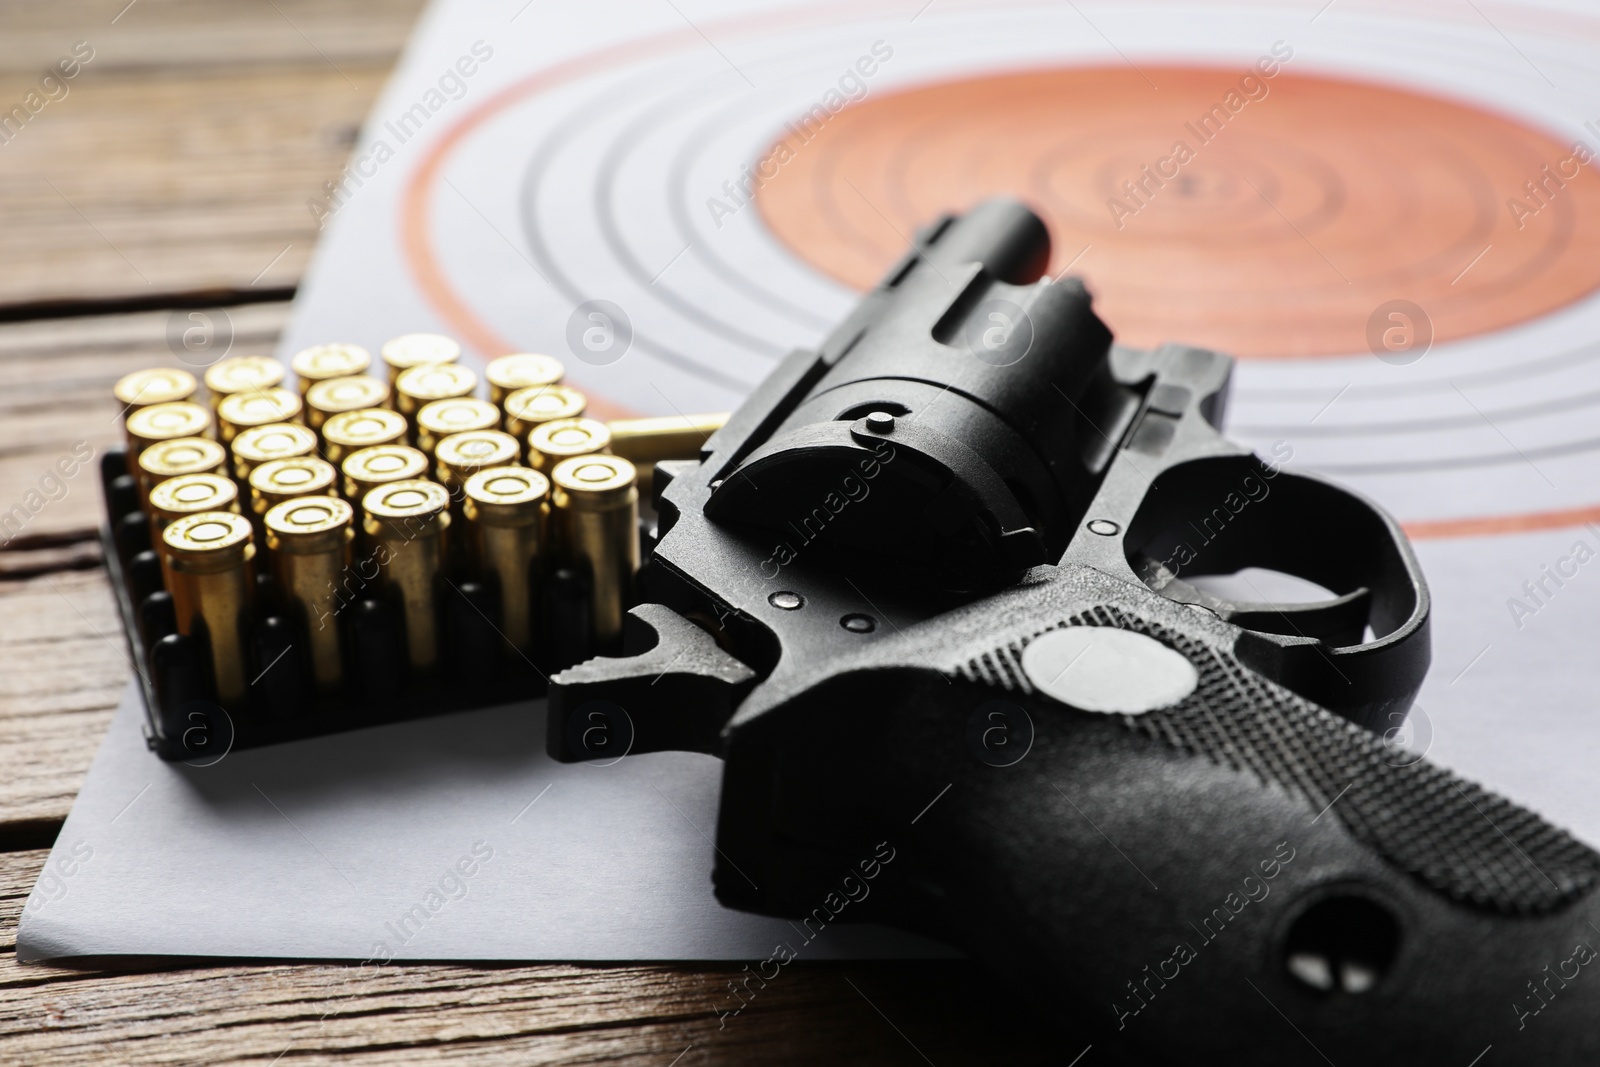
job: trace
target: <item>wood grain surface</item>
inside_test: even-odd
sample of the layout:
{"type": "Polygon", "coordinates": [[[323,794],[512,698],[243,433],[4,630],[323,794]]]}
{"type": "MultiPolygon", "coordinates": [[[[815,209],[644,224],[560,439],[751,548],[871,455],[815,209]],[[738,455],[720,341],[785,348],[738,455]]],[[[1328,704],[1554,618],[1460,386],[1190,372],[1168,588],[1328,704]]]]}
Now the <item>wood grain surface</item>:
{"type": "Polygon", "coordinates": [[[296,283],[314,246],[318,227],[305,202],[337,175],[420,5],[417,0],[134,0],[0,4],[0,114],[21,103],[53,63],[84,41],[94,56],[0,151],[0,310],[75,301],[139,301],[154,307],[172,295],[222,290],[280,292],[296,283]]]}
{"type": "MultiPolygon", "coordinates": [[[[0,1065],[405,1063],[690,1065],[765,1063],[1068,1063],[1081,1049],[1058,1051],[977,968],[961,963],[793,965],[723,1029],[717,1015],[743,962],[705,965],[395,965],[362,971],[343,962],[96,960],[69,967],[18,964],[14,951],[18,917],[130,675],[95,533],[101,506],[89,473],[68,480],[16,529],[0,529],[0,889],[0,1065]]],[[[0,518],[41,486],[55,461],[81,443],[100,451],[120,436],[109,388],[123,372],[176,361],[166,337],[198,307],[232,327],[235,352],[270,351],[318,232],[305,203],[338,169],[420,6],[419,0],[61,0],[54,3],[0,2],[0,114],[11,108],[76,41],[90,41],[96,57],[0,151],[0,518]]]]}
{"type": "Polygon", "coordinates": [[[353,964],[261,962],[225,965],[116,960],[116,969],[66,969],[17,964],[13,950],[17,915],[46,855],[43,851],[0,853],[0,1062],[65,1067],[105,1063],[152,1064],[463,1063],[480,1065],[605,1064],[691,1067],[700,1064],[951,1064],[1067,1062],[972,967],[958,963],[793,965],[724,1026],[716,1011],[732,1002],[726,987],[743,965],[449,965],[361,967],[353,964]]]}

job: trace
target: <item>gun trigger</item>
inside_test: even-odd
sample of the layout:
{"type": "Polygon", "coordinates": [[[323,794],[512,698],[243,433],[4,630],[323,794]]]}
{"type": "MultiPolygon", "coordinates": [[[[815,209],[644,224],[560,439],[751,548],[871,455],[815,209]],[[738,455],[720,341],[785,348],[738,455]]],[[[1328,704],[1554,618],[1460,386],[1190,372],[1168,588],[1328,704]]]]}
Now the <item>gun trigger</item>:
{"type": "Polygon", "coordinates": [[[565,670],[551,678],[546,746],[552,758],[569,763],[593,758],[594,754],[568,744],[567,729],[570,719],[588,705],[603,705],[611,718],[620,708],[631,727],[630,753],[682,750],[720,755],[722,729],[757,678],[756,672],[718,646],[711,634],[663,604],[645,603],[628,611],[627,647],[640,649],[637,653],[619,657],[596,657],[565,670]]]}
{"type": "Polygon", "coordinates": [[[1236,602],[1218,597],[1182,580],[1159,560],[1144,558],[1136,570],[1147,586],[1172,601],[1206,609],[1224,620],[1246,629],[1288,637],[1312,638],[1335,648],[1361,644],[1363,631],[1371,610],[1371,590],[1364,586],[1328,600],[1305,603],[1236,602]]]}

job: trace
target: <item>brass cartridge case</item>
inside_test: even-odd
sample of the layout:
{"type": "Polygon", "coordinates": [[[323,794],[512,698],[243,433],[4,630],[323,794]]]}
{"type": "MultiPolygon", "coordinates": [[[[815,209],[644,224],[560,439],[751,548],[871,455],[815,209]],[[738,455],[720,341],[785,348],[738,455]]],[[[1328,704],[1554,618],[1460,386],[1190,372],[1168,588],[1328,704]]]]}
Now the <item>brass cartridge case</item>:
{"type": "Polygon", "coordinates": [[[209,367],[204,374],[204,382],[208,390],[210,406],[214,412],[218,411],[223,400],[232,395],[270,390],[280,387],[286,376],[286,369],[278,360],[263,356],[246,356],[223,359],[209,367]]]}
{"type": "Polygon", "coordinates": [[[451,338],[439,334],[418,333],[399,336],[388,341],[381,347],[381,357],[387,371],[388,382],[392,387],[402,372],[415,367],[429,364],[457,362],[461,354],[461,346],[451,338]]]}
{"type": "Polygon", "coordinates": [[[152,522],[158,531],[181,518],[195,514],[218,512],[239,512],[239,490],[233,480],[220,473],[197,473],[183,475],[162,481],[151,489],[148,504],[152,522]]]}
{"type": "Polygon", "coordinates": [[[251,428],[273,424],[298,422],[302,419],[303,404],[299,395],[288,389],[274,387],[269,389],[233,393],[223,398],[217,406],[218,435],[224,444],[230,444],[242,432],[251,428]]]}
{"type": "Polygon", "coordinates": [[[132,412],[124,422],[129,470],[137,480],[139,455],[155,442],[181,438],[208,437],[213,435],[212,413],[206,408],[190,401],[177,401],[151,405],[132,412]]]}
{"type": "Polygon", "coordinates": [[[520,457],[517,441],[508,434],[495,430],[479,430],[449,435],[438,442],[435,453],[435,474],[438,481],[450,489],[453,496],[458,496],[467,479],[480,470],[517,465],[520,457]]]}
{"type": "Polygon", "coordinates": [[[343,413],[367,409],[389,407],[391,400],[390,385],[381,378],[365,375],[356,375],[317,382],[308,389],[306,395],[306,422],[311,428],[320,432],[331,417],[343,413]]]}
{"type": "Polygon", "coordinates": [[[472,369],[458,363],[440,363],[413,367],[404,371],[397,377],[394,388],[396,409],[409,420],[414,435],[416,431],[416,416],[422,407],[432,402],[471,396],[477,385],[477,375],[472,369]]]}
{"type": "Polygon", "coordinates": [[[600,649],[614,648],[621,640],[624,614],[632,602],[635,576],[640,566],[639,511],[636,470],[630,462],[617,456],[595,455],[564,459],[551,471],[553,536],[558,554],[567,562],[588,571],[592,590],[593,639],[600,649]]]}
{"type": "Polygon", "coordinates": [[[323,457],[337,465],[354,452],[364,448],[390,444],[404,444],[407,432],[407,421],[396,412],[386,408],[366,408],[330,416],[322,425],[323,457]]]}
{"type": "Polygon", "coordinates": [[[666,460],[690,460],[699,458],[701,450],[710,437],[727,422],[729,412],[614,420],[608,424],[612,437],[611,452],[629,460],[639,467],[666,460]]]}
{"type": "Polygon", "coordinates": [[[317,687],[325,691],[337,688],[342,678],[341,642],[336,617],[340,605],[337,591],[351,552],[353,508],[345,501],[329,495],[289,499],[270,508],[263,517],[272,570],[285,599],[301,616],[308,639],[312,674],[317,687]]]}
{"type": "Polygon", "coordinates": [[[311,387],[318,382],[343,377],[365,375],[371,367],[372,357],[366,349],[352,344],[323,344],[303,350],[291,358],[291,368],[296,376],[298,391],[303,399],[311,387]]]}
{"type": "Polygon", "coordinates": [[[526,448],[529,434],[539,425],[547,422],[581,417],[587,409],[587,399],[584,394],[567,386],[553,385],[521,389],[507,396],[504,403],[505,417],[504,430],[514,436],[522,447],[526,448]]]}
{"type": "Polygon", "coordinates": [[[184,516],[169,524],[162,532],[162,560],[167,590],[171,594],[179,633],[193,636],[204,634],[208,639],[218,698],[225,704],[243,699],[248,687],[245,629],[254,591],[254,544],[250,522],[234,512],[205,512],[184,516]]]}
{"type": "Polygon", "coordinates": [[[249,478],[250,498],[250,511],[257,517],[263,516],[275,506],[289,500],[311,496],[333,496],[337,494],[338,473],[332,465],[314,455],[268,461],[254,469],[249,478]]]}
{"type": "Polygon", "coordinates": [[[532,591],[538,559],[543,546],[549,480],[539,472],[525,467],[504,467],[479,471],[465,481],[464,507],[471,560],[476,570],[485,577],[492,576],[498,584],[502,611],[501,627],[504,638],[523,653],[532,653],[534,595],[532,591]]]}
{"type": "Polygon", "coordinates": [[[439,441],[453,434],[479,430],[498,429],[501,417],[499,409],[487,401],[470,397],[462,397],[454,399],[437,400],[424,405],[416,414],[416,447],[432,459],[439,441]]]}
{"type": "Polygon", "coordinates": [[[641,495],[646,500],[653,500],[655,463],[671,460],[697,460],[708,439],[727,422],[729,412],[714,413],[613,420],[607,424],[613,436],[610,451],[633,462],[637,470],[641,495]]]}
{"type": "Polygon", "coordinates": [[[139,471],[137,478],[141,507],[148,512],[150,491],[157,485],[172,478],[190,474],[222,472],[226,464],[227,454],[223,446],[210,438],[190,437],[157,442],[145,449],[139,456],[139,471]]]}
{"type": "Polygon", "coordinates": [[[317,435],[308,428],[297,423],[274,423],[244,429],[231,442],[233,476],[248,484],[251,473],[262,464],[276,460],[312,455],[317,451],[317,435]]]}
{"type": "Polygon", "coordinates": [[[368,492],[362,501],[364,534],[375,550],[380,573],[394,591],[403,611],[409,660],[413,669],[427,671],[436,666],[438,659],[436,591],[446,547],[444,542],[450,522],[448,492],[435,482],[415,479],[384,484],[368,492]]]}
{"type": "Polygon", "coordinates": [[[560,461],[571,457],[608,452],[611,441],[611,434],[606,424],[593,419],[582,418],[558,420],[541,424],[532,430],[528,438],[528,467],[547,473],[560,461]]]}
{"type": "Polygon", "coordinates": [[[136,371],[121,377],[114,387],[114,395],[121,407],[124,416],[143,408],[158,404],[191,400],[197,390],[197,382],[190,372],[178,368],[160,367],[136,371]]]}
{"type": "Polygon", "coordinates": [[[384,484],[425,478],[428,470],[427,457],[417,450],[404,445],[385,445],[364,448],[351,453],[341,462],[343,496],[360,512],[361,502],[370,491],[384,484]]]}
{"type": "Polygon", "coordinates": [[[491,361],[485,369],[485,377],[488,382],[490,401],[503,410],[505,400],[509,395],[522,389],[559,384],[564,377],[565,368],[561,361],[551,356],[527,353],[519,353],[499,357],[491,361]]]}

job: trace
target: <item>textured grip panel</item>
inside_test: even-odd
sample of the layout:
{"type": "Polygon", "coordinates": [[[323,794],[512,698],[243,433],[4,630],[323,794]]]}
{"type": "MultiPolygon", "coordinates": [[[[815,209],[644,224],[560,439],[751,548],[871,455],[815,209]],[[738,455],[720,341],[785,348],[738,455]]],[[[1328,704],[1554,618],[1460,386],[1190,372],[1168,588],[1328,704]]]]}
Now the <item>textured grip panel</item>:
{"type": "MultiPolygon", "coordinates": [[[[1111,626],[1143,632],[1182,652],[1198,669],[1201,681],[1194,694],[1175,707],[1124,719],[1128,729],[1191,754],[1244,771],[1302,794],[1316,810],[1334,813],[1352,834],[1388,862],[1452,899],[1505,915],[1528,915],[1552,912],[1586,895],[1600,879],[1600,855],[1539,816],[1423,759],[1398,765],[1393,752],[1372,734],[1252,673],[1227,653],[1111,607],[1100,607],[1057,624],[1111,626]]],[[[1033,692],[1019,661],[1028,638],[979,656],[956,672],[970,680],[1014,691],[1033,692]]]]}

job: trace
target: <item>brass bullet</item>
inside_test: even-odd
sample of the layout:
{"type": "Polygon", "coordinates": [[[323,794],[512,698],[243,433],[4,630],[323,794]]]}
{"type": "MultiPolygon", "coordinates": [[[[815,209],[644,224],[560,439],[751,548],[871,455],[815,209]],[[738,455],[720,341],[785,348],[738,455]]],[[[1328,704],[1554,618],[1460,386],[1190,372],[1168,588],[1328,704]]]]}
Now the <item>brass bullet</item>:
{"type": "Polygon", "coordinates": [[[453,496],[458,496],[463,485],[470,476],[480,470],[517,465],[520,457],[517,441],[508,434],[495,430],[477,430],[447,436],[438,442],[435,453],[435,475],[438,481],[450,489],[453,496]]]}
{"type": "Polygon", "coordinates": [[[353,509],[346,501],[329,495],[290,499],[272,506],[263,517],[272,570],[286,601],[299,616],[309,641],[311,667],[316,686],[325,691],[337,688],[342,676],[341,645],[336,617],[340,605],[337,590],[349,557],[354,531],[352,524],[353,509]]]}
{"type": "Polygon", "coordinates": [[[223,400],[234,394],[256,392],[274,389],[280,387],[286,376],[286,369],[278,360],[263,356],[246,356],[223,359],[209,367],[204,374],[204,381],[209,393],[210,405],[213,411],[218,411],[223,400]]]}
{"type": "Polygon", "coordinates": [[[362,501],[364,533],[373,547],[380,572],[402,606],[410,664],[414,670],[428,671],[438,663],[436,589],[445,550],[444,539],[450,523],[448,492],[435,482],[415,479],[384,484],[368,492],[362,501]]]}
{"type": "Polygon", "coordinates": [[[303,398],[313,384],[325,380],[366,374],[372,365],[372,355],[364,348],[351,344],[324,344],[302,350],[291,359],[291,367],[298,380],[298,390],[303,398]]]}
{"type": "Polygon", "coordinates": [[[338,476],[335,467],[315,455],[267,461],[255,468],[249,477],[250,509],[255,516],[263,516],[273,507],[288,500],[311,496],[336,496],[338,476]]]}
{"type": "Polygon", "coordinates": [[[525,653],[532,652],[534,581],[535,570],[544,540],[545,512],[550,483],[542,473],[528,468],[512,466],[479,471],[467,479],[464,490],[464,508],[471,559],[479,574],[493,578],[499,589],[502,612],[501,624],[503,636],[515,647],[525,653]]]}
{"type": "Polygon", "coordinates": [[[317,451],[317,435],[305,426],[295,423],[273,423],[244,429],[231,442],[233,476],[247,484],[251,474],[260,465],[275,460],[311,455],[317,451]]]}
{"type": "Polygon", "coordinates": [[[729,412],[614,420],[608,423],[612,438],[611,452],[628,459],[637,466],[668,460],[684,460],[697,459],[709,438],[728,421],[729,412]]]}
{"type": "Polygon", "coordinates": [[[634,578],[640,566],[639,513],[636,470],[628,460],[607,454],[562,459],[551,471],[553,535],[557,553],[565,562],[587,571],[591,582],[593,638],[600,650],[613,649],[620,644],[624,614],[633,601],[634,578]]]}
{"type": "Polygon", "coordinates": [[[532,430],[528,439],[528,466],[547,473],[562,460],[573,457],[607,452],[611,443],[611,433],[606,424],[593,419],[582,418],[558,420],[541,424],[532,430]]]}
{"type": "Polygon", "coordinates": [[[217,407],[219,438],[228,445],[244,430],[269,424],[301,421],[303,407],[301,398],[294,392],[279,386],[255,391],[233,393],[223,398],[217,407]]]}
{"type": "Polygon", "coordinates": [[[454,363],[461,355],[461,346],[451,338],[439,334],[418,333],[405,335],[391,339],[382,346],[381,357],[387,369],[387,377],[390,384],[394,384],[401,373],[414,367],[438,363],[454,363]]]}
{"type": "Polygon", "coordinates": [[[561,385],[526,388],[510,394],[505,401],[505,430],[518,440],[519,444],[526,446],[528,436],[535,427],[546,422],[582,417],[587,407],[587,397],[577,390],[561,385]]]}
{"type": "Polygon", "coordinates": [[[317,382],[306,391],[307,424],[314,430],[321,431],[331,417],[342,413],[375,408],[384,408],[390,406],[391,388],[383,379],[365,375],[356,375],[317,382]]]}
{"type": "Polygon", "coordinates": [[[195,473],[170,478],[153,486],[149,496],[149,508],[152,521],[158,530],[181,518],[199,513],[220,512],[239,512],[239,489],[232,479],[218,473],[195,473]]]}
{"type": "Polygon", "coordinates": [[[479,430],[498,429],[500,421],[500,410],[487,401],[470,397],[461,397],[456,399],[437,400],[424,405],[416,414],[416,447],[432,458],[439,441],[452,434],[479,430]]]}
{"type": "Polygon", "coordinates": [[[414,435],[416,430],[416,415],[423,406],[433,401],[469,397],[477,387],[477,375],[469,367],[456,363],[439,363],[413,367],[404,371],[397,377],[394,388],[396,409],[409,420],[414,435]]]}
{"type": "Polygon", "coordinates": [[[207,637],[218,697],[225,704],[240,701],[248,691],[245,634],[254,588],[253,562],[255,554],[251,524],[243,516],[227,511],[191,514],[172,521],[162,532],[162,560],[167,590],[171,594],[179,633],[207,637]]]}
{"type": "Polygon", "coordinates": [[[139,457],[144,450],[159,441],[196,437],[211,437],[213,433],[212,417],[209,409],[190,401],[178,401],[152,405],[135,411],[128,416],[125,422],[126,447],[130,473],[137,477],[139,457]]]}
{"type": "Polygon", "coordinates": [[[639,486],[642,498],[652,500],[655,463],[671,460],[697,460],[712,435],[728,421],[729,412],[613,420],[608,423],[612,437],[610,451],[633,462],[638,472],[639,486]]]}
{"type": "Polygon", "coordinates": [[[141,505],[148,512],[150,491],[157,485],[172,478],[190,474],[213,473],[222,472],[228,456],[222,445],[208,438],[189,437],[157,442],[149,446],[140,454],[137,481],[141,505]]]}
{"type": "Polygon", "coordinates": [[[136,371],[121,377],[114,387],[114,397],[122,407],[124,415],[151,405],[190,400],[198,389],[194,376],[183,369],[162,367],[136,371]]]}
{"type": "Polygon", "coordinates": [[[522,389],[560,384],[566,370],[560,360],[543,354],[519,353],[499,357],[489,362],[485,370],[491,402],[502,408],[507,396],[522,389]]]}
{"type": "Polygon", "coordinates": [[[324,458],[337,465],[352,453],[364,448],[388,444],[404,444],[407,431],[406,419],[396,412],[386,408],[368,408],[331,415],[322,426],[324,458]]]}
{"type": "Polygon", "coordinates": [[[382,485],[425,478],[428,468],[428,458],[417,450],[405,445],[383,445],[364,448],[348,454],[341,463],[343,497],[359,510],[363,499],[370,491],[382,485]]]}

